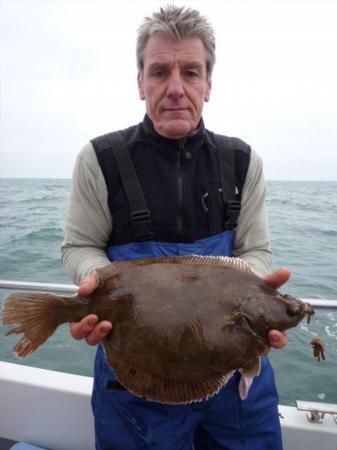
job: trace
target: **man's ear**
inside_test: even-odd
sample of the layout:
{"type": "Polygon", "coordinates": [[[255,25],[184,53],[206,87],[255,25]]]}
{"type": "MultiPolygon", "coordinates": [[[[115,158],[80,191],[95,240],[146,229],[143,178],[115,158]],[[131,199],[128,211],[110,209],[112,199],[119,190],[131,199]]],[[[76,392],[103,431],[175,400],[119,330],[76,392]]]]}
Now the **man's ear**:
{"type": "Polygon", "coordinates": [[[145,100],[145,97],[143,87],[142,75],[140,71],[139,71],[137,75],[137,80],[139,96],[141,100],[145,100]]]}
{"type": "Polygon", "coordinates": [[[210,97],[210,94],[212,86],[212,81],[210,80],[206,83],[208,84],[205,95],[205,102],[208,102],[210,97]]]}

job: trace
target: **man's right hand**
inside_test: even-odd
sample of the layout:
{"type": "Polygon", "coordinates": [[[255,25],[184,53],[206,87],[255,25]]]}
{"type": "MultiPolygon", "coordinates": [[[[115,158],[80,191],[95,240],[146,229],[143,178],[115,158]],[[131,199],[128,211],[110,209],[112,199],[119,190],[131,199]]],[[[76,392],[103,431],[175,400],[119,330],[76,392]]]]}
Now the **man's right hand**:
{"type": "MultiPolygon", "coordinates": [[[[111,330],[112,326],[111,322],[107,321],[99,321],[97,315],[91,314],[82,319],[80,322],[70,322],[69,326],[70,328],[70,332],[73,338],[78,340],[81,339],[85,339],[88,344],[92,346],[96,345],[106,337],[111,330]]],[[[86,276],[81,279],[79,288],[77,293],[81,296],[86,296],[90,294],[94,291],[97,286],[98,279],[97,275],[92,275],[86,276]]]]}

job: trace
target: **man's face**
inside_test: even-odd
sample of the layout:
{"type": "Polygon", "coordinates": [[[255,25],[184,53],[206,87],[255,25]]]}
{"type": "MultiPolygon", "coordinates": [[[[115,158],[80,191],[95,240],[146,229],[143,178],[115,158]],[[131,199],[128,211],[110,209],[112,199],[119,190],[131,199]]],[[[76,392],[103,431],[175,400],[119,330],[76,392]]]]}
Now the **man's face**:
{"type": "Polygon", "coordinates": [[[150,37],[146,45],[144,53],[144,68],[138,75],[138,85],[140,98],[146,102],[146,111],[153,123],[156,131],[163,136],[172,139],[178,139],[195,132],[200,122],[204,101],[208,101],[211,88],[211,82],[207,81],[206,66],[206,51],[200,38],[195,37],[176,41],[165,35],[157,33],[150,37]]]}

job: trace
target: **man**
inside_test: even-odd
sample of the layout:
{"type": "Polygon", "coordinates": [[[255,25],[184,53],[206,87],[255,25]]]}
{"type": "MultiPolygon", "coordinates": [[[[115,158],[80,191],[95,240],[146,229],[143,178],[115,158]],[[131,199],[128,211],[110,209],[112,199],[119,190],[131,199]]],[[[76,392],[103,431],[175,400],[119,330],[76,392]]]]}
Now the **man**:
{"type": "MultiPolygon", "coordinates": [[[[166,255],[189,254],[238,256],[247,261],[255,271],[277,288],[289,279],[289,270],[283,269],[269,274],[271,261],[269,236],[265,208],[265,186],[260,158],[243,141],[218,137],[204,128],[202,116],[204,102],[209,100],[212,85],[211,77],[215,59],[215,45],[213,31],[209,24],[196,10],[168,6],[144,21],[139,31],[137,46],[139,96],[146,103],[146,115],[142,123],[121,131],[122,141],[112,133],[94,139],[84,147],[76,163],[62,251],[62,258],[67,271],[80,286],[79,293],[87,296],[97,285],[96,269],[112,261],[166,255]],[[132,193],[128,192],[123,171],[132,169],[118,162],[123,141],[126,146],[137,175],[133,174],[132,193]],[[235,181],[228,188],[236,198],[226,199],[220,154],[234,155],[227,175],[234,173],[235,181]],[[141,190],[143,210],[133,206],[141,190]],[[241,211],[237,219],[238,207],[241,200],[241,211]]],[[[278,401],[272,370],[266,356],[262,357],[261,372],[254,380],[245,401],[239,395],[240,373],[235,373],[226,386],[211,399],[189,405],[164,405],[147,401],[122,389],[106,362],[103,351],[99,345],[96,358],[93,400],[97,449],[192,449],[222,449],[277,450],[282,448],[277,406],[278,401]]],[[[70,324],[72,336],[77,339],[85,338],[89,345],[96,345],[112,330],[114,325],[91,314],[78,323],[70,324]]],[[[273,329],[269,335],[271,347],[280,348],[287,344],[287,336],[273,329]]]]}

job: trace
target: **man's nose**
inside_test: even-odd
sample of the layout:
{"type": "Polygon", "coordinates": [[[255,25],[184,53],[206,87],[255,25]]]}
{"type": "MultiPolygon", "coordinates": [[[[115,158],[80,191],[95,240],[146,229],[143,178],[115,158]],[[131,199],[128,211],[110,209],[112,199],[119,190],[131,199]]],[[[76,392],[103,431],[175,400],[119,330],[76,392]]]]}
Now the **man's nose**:
{"type": "Polygon", "coordinates": [[[167,91],[167,96],[174,99],[182,97],[184,94],[184,86],[182,78],[180,74],[179,73],[173,72],[170,76],[168,80],[167,91]]]}

